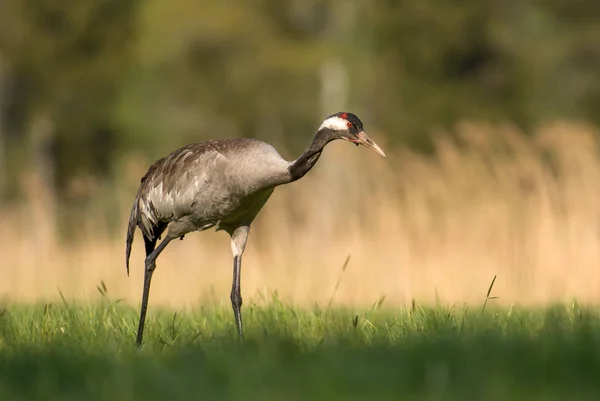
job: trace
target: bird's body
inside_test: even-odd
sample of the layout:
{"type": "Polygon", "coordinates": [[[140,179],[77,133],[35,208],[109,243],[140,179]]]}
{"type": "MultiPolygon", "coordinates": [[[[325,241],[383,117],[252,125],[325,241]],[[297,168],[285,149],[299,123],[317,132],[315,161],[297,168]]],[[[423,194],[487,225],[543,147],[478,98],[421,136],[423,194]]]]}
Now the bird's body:
{"type": "MultiPolygon", "coordinates": [[[[175,237],[180,237],[192,231],[200,231],[213,227],[229,231],[242,224],[250,224],[254,219],[277,185],[285,183],[291,179],[288,169],[290,163],[284,160],[272,146],[259,140],[249,139],[228,139],[216,141],[209,141],[188,145],[155,162],[143,178],[131,214],[131,221],[138,224],[146,238],[153,239],[160,236],[165,228],[175,237]]],[[[132,225],[130,236],[136,225],[132,225]]]]}
{"type": "Polygon", "coordinates": [[[297,159],[290,162],[283,159],[273,146],[255,139],[235,139],[215,140],[192,144],[180,148],[154,163],[143,177],[131,211],[127,233],[126,247],[127,271],[129,271],[129,259],[136,226],[141,229],[146,248],[146,271],[137,343],[141,344],[151,279],[157,257],[170,241],[194,231],[202,231],[213,227],[231,234],[234,259],[234,277],[231,296],[238,332],[242,336],[240,281],[241,260],[250,226],[277,186],[297,180],[306,174],[319,158],[325,145],[333,139],[344,139],[370,148],[383,155],[382,151],[362,131],[362,124],[357,117],[349,113],[338,113],[326,119],[310,147],[297,159]],[[156,247],[157,242],[164,233],[166,238],[156,247]]]}

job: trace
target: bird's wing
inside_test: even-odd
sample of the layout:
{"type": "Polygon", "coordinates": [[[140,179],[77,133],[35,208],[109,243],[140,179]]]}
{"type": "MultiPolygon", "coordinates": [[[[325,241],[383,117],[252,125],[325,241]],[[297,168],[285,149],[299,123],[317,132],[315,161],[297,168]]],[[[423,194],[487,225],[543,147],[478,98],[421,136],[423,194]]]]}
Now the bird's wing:
{"type": "Polygon", "coordinates": [[[142,186],[138,200],[138,221],[143,231],[152,234],[153,228],[160,222],[166,222],[178,219],[192,212],[193,204],[202,192],[226,168],[228,161],[224,155],[208,143],[201,143],[187,146],[176,151],[152,165],[142,180],[142,186]]]}

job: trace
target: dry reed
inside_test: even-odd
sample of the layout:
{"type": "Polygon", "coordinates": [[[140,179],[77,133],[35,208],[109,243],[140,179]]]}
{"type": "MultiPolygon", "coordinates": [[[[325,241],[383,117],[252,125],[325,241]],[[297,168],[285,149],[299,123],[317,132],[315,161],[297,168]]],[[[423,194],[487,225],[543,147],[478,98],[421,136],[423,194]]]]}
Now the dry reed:
{"type": "MultiPolygon", "coordinates": [[[[385,294],[387,306],[409,304],[411,299],[433,302],[436,292],[442,302],[483,302],[492,277],[498,275],[493,293],[501,304],[542,304],[576,299],[582,303],[600,302],[600,249],[598,245],[600,214],[600,160],[596,128],[584,125],[558,123],[541,128],[530,138],[513,128],[463,124],[457,128],[458,142],[441,135],[437,141],[435,157],[425,157],[405,149],[387,149],[388,160],[341,142],[331,144],[313,171],[300,181],[277,189],[253,226],[242,270],[242,291],[246,301],[277,293],[280,298],[299,304],[328,304],[347,255],[352,256],[335,295],[334,304],[369,305],[385,294]]],[[[0,231],[0,297],[21,301],[58,298],[57,286],[69,298],[90,300],[99,297],[96,287],[103,279],[111,297],[139,303],[143,273],[143,247],[138,230],[133,252],[131,277],[126,277],[124,263],[124,233],[126,220],[138,180],[149,161],[128,164],[121,184],[104,190],[110,193],[123,229],[116,238],[106,227],[107,214],[94,209],[82,214],[77,244],[61,246],[54,236],[54,217],[45,212],[52,201],[39,193],[30,178],[28,206],[2,212],[0,231]]],[[[209,232],[188,235],[184,241],[171,244],[159,259],[150,303],[182,307],[203,302],[228,302],[232,264],[227,234],[209,232]]]]}

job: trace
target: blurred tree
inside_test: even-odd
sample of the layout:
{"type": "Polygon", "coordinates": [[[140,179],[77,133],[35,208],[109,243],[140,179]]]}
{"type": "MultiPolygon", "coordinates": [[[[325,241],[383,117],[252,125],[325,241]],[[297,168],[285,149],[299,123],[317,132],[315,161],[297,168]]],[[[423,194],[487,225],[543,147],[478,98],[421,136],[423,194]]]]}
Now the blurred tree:
{"type": "Polygon", "coordinates": [[[510,120],[526,128],[550,118],[579,117],[600,121],[597,105],[600,86],[600,60],[595,38],[599,37],[597,20],[600,15],[599,5],[592,1],[570,2],[558,0],[554,2],[520,1],[491,1],[465,0],[459,3],[447,0],[423,0],[419,2],[376,0],[361,3],[363,19],[372,30],[369,36],[371,45],[370,62],[360,73],[373,75],[368,81],[366,100],[375,100],[374,121],[399,133],[398,137],[420,146],[426,146],[432,127],[450,127],[459,119],[484,119],[492,122],[510,120]]]}
{"type": "Polygon", "coordinates": [[[7,173],[6,150],[5,130],[4,119],[5,109],[4,105],[5,93],[5,82],[6,80],[4,60],[0,52],[0,200],[6,196],[8,175],[7,173]]]}
{"type": "Polygon", "coordinates": [[[258,136],[294,153],[305,147],[323,114],[345,108],[358,112],[369,126],[389,135],[390,139],[426,149],[433,129],[450,128],[460,119],[515,122],[526,128],[550,119],[569,117],[588,119],[600,123],[600,24],[600,3],[594,0],[506,0],[464,0],[460,2],[445,0],[224,0],[217,2],[199,2],[195,0],[81,0],[75,3],[64,0],[4,0],[0,5],[0,53],[6,60],[6,88],[3,108],[5,141],[10,166],[18,166],[23,154],[36,155],[38,169],[60,188],[79,174],[109,175],[118,157],[127,157],[133,148],[155,158],[184,143],[222,136],[258,136]],[[36,146],[27,145],[37,138],[36,146]]]}
{"type": "Polygon", "coordinates": [[[128,53],[133,37],[136,0],[82,0],[75,2],[63,0],[5,0],[0,18],[0,50],[6,55],[11,85],[7,120],[5,125],[13,135],[22,137],[32,145],[31,157],[36,157],[40,175],[45,176],[49,188],[54,186],[52,171],[56,171],[57,185],[62,186],[72,177],[83,172],[103,173],[107,171],[115,132],[110,112],[123,70],[128,66],[128,53]]]}
{"type": "Polygon", "coordinates": [[[319,105],[315,101],[319,91],[317,70],[323,57],[324,47],[320,42],[318,23],[310,21],[311,9],[319,3],[308,1],[301,6],[274,0],[258,0],[199,3],[193,0],[174,0],[170,2],[148,0],[141,10],[140,37],[136,53],[137,67],[123,93],[118,114],[126,132],[130,133],[129,143],[123,143],[125,149],[137,142],[136,148],[145,144],[155,157],[167,147],[186,142],[220,136],[260,136],[292,147],[305,146],[314,127],[319,105]]]}

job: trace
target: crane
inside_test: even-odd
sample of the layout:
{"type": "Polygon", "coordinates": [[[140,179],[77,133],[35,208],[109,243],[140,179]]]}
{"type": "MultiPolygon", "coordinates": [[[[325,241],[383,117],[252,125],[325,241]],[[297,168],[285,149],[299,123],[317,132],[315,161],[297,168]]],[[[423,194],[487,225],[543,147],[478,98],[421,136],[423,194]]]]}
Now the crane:
{"type": "Polygon", "coordinates": [[[233,279],[230,297],[239,339],[243,338],[241,309],[242,303],[240,284],[242,258],[251,224],[277,186],[293,182],[303,177],[317,162],[326,144],[334,140],[340,139],[369,148],[385,158],[384,152],[363,132],[363,124],[357,116],[348,112],[338,112],[327,117],[320,126],[310,146],[295,160],[290,162],[283,159],[274,147],[260,140],[244,138],[213,140],[190,144],[180,148],[152,164],[142,179],[130,213],[126,239],[126,271],[129,276],[129,261],[136,227],[140,228],[144,240],[146,257],[143,290],[136,344],[141,347],[152,277],[158,257],[171,241],[194,231],[202,231],[214,227],[229,233],[233,260],[233,279]],[[164,239],[157,245],[164,233],[164,239]]]}

